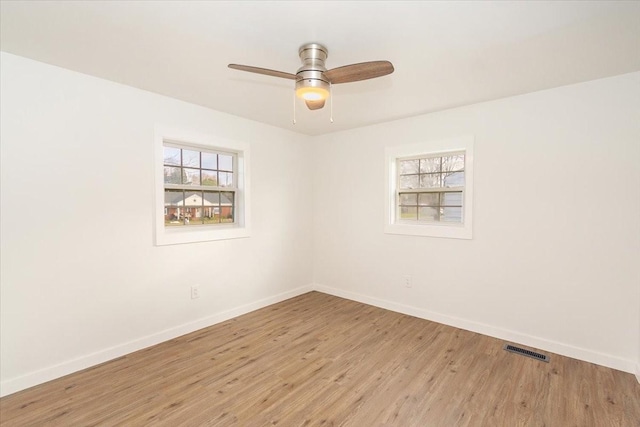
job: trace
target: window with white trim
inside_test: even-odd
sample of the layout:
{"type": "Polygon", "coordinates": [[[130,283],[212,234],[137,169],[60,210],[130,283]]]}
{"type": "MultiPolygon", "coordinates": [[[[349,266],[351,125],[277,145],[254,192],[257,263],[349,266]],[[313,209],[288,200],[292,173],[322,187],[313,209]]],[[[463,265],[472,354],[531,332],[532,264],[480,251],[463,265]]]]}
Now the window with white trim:
{"type": "Polygon", "coordinates": [[[386,214],[385,233],[394,234],[472,239],[473,153],[473,136],[464,136],[448,139],[386,148],[386,166],[388,183],[386,194],[386,214]]]}
{"type": "Polygon", "coordinates": [[[249,221],[249,182],[248,178],[249,148],[247,144],[219,139],[209,135],[194,134],[190,132],[172,130],[156,127],[156,166],[155,241],[157,245],[188,243],[246,237],[250,236],[249,221]]]}

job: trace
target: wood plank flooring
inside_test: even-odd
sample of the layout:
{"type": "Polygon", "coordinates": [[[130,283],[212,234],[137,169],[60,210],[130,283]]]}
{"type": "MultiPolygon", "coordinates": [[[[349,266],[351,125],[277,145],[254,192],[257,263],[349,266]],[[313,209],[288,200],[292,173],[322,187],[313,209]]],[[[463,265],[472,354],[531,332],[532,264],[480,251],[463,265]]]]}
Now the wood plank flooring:
{"type": "Polygon", "coordinates": [[[0,399],[0,425],[5,426],[342,426],[362,427],[379,426],[423,427],[483,426],[640,427],[640,387],[634,375],[552,354],[550,364],[501,350],[504,341],[316,292],[312,292],[248,314],[0,399]]]}

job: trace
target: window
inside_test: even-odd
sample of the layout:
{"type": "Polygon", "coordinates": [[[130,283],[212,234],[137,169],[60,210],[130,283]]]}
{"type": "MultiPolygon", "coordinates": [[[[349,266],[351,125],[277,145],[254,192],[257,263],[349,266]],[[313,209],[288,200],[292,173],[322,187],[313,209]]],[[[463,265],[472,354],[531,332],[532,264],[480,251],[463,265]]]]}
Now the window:
{"type": "Polygon", "coordinates": [[[165,141],[163,145],[164,191],[164,202],[165,210],[164,225],[170,227],[188,225],[214,225],[234,223],[234,211],[236,187],[234,177],[234,172],[237,168],[237,157],[235,153],[230,153],[184,147],[174,143],[165,141]]]}
{"type": "Polygon", "coordinates": [[[467,136],[445,140],[387,148],[386,153],[387,171],[386,216],[385,233],[398,234],[471,239],[472,235],[472,226],[473,158],[473,137],[467,136]]]}
{"type": "Polygon", "coordinates": [[[249,150],[248,145],[233,141],[224,141],[208,135],[199,135],[182,131],[169,130],[157,127],[156,132],[156,213],[155,240],[157,245],[176,244],[245,237],[249,237],[249,197],[248,172],[249,150]]]}
{"type": "Polygon", "coordinates": [[[398,179],[397,204],[399,212],[396,217],[404,221],[444,222],[463,223],[464,162],[465,158],[464,152],[456,152],[451,154],[416,158],[403,158],[397,160],[398,179]]]}

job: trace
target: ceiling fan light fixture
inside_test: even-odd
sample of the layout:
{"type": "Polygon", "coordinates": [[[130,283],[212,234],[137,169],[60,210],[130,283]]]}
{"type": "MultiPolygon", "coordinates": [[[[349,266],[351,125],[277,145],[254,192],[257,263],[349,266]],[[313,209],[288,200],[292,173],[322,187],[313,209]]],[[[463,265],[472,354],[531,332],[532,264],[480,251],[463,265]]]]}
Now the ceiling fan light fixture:
{"type": "Polygon", "coordinates": [[[305,71],[303,77],[297,80],[295,87],[297,97],[307,101],[317,101],[326,100],[330,94],[330,86],[328,82],[320,78],[322,73],[315,71],[305,71]]]}
{"type": "Polygon", "coordinates": [[[306,101],[315,101],[326,100],[329,96],[329,91],[322,87],[301,87],[296,89],[296,95],[300,98],[306,101]]]}

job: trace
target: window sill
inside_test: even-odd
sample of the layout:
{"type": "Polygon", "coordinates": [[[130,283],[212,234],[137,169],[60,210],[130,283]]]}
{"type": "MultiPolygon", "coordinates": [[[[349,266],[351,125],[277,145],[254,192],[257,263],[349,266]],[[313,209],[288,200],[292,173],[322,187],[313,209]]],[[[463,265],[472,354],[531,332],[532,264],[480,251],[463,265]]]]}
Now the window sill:
{"type": "Polygon", "coordinates": [[[467,239],[472,239],[472,231],[470,227],[462,225],[436,224],[421,224],[399,223],[385,225],[384,231],[386,234],[407,235],[429,237],[467,239]]]}
{"type": "Polygon", "coordinates": [[[166,229],[161,232],[156,234],[155,244],[159,246],[201,242],[242,238],[250,237],[250,231],[247,227],[233,226],[188,226],[193,228],[178,227],[166,229]]]}

